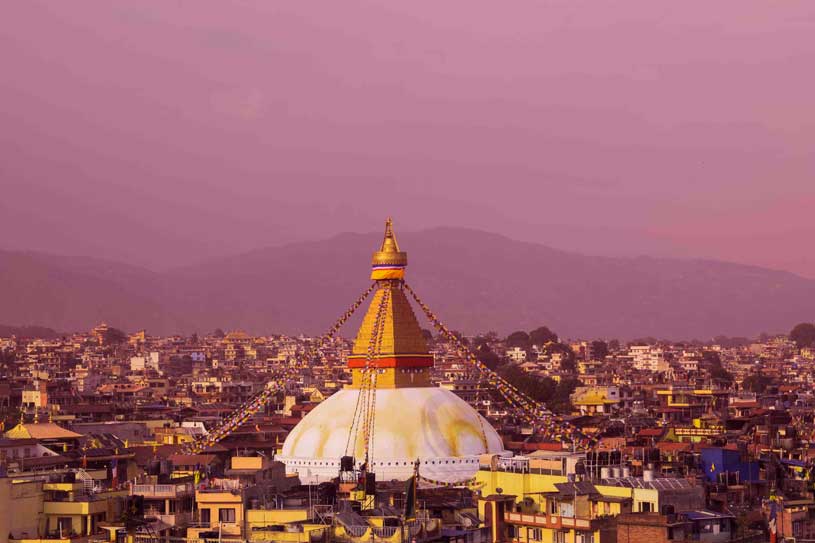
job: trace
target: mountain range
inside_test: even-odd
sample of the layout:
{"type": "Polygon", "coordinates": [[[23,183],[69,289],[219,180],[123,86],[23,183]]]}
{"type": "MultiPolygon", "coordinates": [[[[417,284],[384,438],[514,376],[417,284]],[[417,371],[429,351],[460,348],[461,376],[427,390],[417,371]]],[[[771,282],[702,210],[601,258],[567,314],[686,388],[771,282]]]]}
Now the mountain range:
{"type": "MultiPolygon", "coordinates": [[[[546,325],[564,337],[628,339],[649,336],[676,339],[706,339],[718,334],[755,336],[762,332],[787,332],[794,324],[815,318],[815,281],[781,271],[709,260],[586,256],[475,230],[452,228],[397,233],[401,248],[409,253],[407,281],[448,327],[470,333],[493,330],[501,334],[546,325]]],[[[0,250],[0,323],[42,325],[62,331],[86,330],[103,321],[129,332],[144,328],[153,334],[208,333],[216,328],[245,330],[254,333],[318,333],[328,328],[368,285],[370,255],[381,241],[381,233],[347,234],[325,240],[271,247],[162,272],[94,258],[0,250]]],[[[342,332],[353,335],[353,321],[342,332]]]]}

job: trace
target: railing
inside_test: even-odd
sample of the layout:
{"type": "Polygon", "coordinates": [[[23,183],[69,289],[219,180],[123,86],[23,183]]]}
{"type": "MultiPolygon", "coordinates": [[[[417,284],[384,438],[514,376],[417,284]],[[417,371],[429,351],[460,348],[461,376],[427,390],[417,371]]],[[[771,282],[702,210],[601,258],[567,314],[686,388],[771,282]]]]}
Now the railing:
{"type": "Polygon", "coordinates": [[[527,514],[507,512],[505,515],[505,521],[509,523],[526,525],[541,526],[549,528],[559,528],[563,527],[568,528],[589,529],[591,524],[590,519],[575,517],[567,517],[554,515],[538,514],[527,514]]]}
{"type": "Polygon", "coordinates": [[[401,526],[392,527],[388,526],[379,527],[369,526],[338,526],[333,530],[333,540],[345,543],[398,543],[410,541],[419,542],[437,540],[441,532],[441,519],[432,518],[424,521],[414,521],[401,526]]]}
{"type": "Polygon", "coordinates": [[[173,513],[166,514],[156,509],[145,509],[144,516],[147,517],[153,517],[158,519],[162,522],[171,526],[187,526],[192,516],[190,512],[186,512],[182,511],[173,513]]]}
{"type": "Polygon", "coordinates": [[[193,493],[193,487],[189,484],[133,484],[130,488],[130,495],[141,495],[147,497],[177,497],[178,495],[189,494],[193,493]]]}

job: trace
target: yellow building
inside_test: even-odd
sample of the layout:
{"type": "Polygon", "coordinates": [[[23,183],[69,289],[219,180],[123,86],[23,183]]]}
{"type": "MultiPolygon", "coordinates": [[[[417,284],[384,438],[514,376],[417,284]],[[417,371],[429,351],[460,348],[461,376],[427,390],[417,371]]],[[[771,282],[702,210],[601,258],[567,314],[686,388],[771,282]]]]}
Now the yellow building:
{"type": "Polygon", "coordinates": [[[44,496],[41,481],[16,481],[10,478],[0,478],[0,543],[8,543],[12,541],[37,538],[44,533],[43,526],[43,506],[44,496]]]}
{"type": "Polygon", "coordinates": [[[109,491],[95,492],[90,496],[85,490],[84,483],[80,482],[67,483],[43,483],[43,489],[45,496],[43,507],[43,512],[45,519],[45,533],[51,537],[65,535],[90,535],[100,532],[99,523],[114,520],[120,515],[123,499],[127,495],[126,491],[109,491]]]}
{"type": "Polygon", "coordinates": [[[118,520],[126,491],[101,491],[87,492],[86,482],[47,482],[32,480],[0,478],[0,543],[35,543],[79,537],[102,533],[100,523],[118,520]]]}
{"type": "Polygon", "coordinates": [[[619,388],[615,386],[582,386],[576,388],[570,397],[571,402],[581,415],[605,414],[610,412],[619,405],[620,399],[619,388]]]}
{"type": "Polygon", "coordinates": [[[602,484],[587,481],[572,483],[562,476],[494,470],[480,470],[475,478],[485,498],[479,502],[479,513],[489,523],[489,517],[496,514],[499,503],[512,496],[515,507],[505,507],[500,518],[493,519],[493,525],[500,522],[506,533],[504,537],[519,543],[600,543],[602,534],[612,531],[613,525],[607,519],[624,513],[635,512],[659,512],[666,506],[672,506],[676,510],[691,510],[704,507],[704,492],[702,487],[693,487],[687,481],[679,479],[620,479],[602,484]],[[496,500],[500,495],[503,500],[496,500]]]}
{"type": "Polygon", "coordinates": [[[258,542],[308,543],[313,540],[323,538],[326,530],[331,530],[328,526],[309,521],[308,509],[254,509],[248,511],[246,516],[247,534],[249,541],[258,542]]]}
{"type": "Polygon", "coordinates": [[[197,526],[188,528],[187,533],[188,539],[199,539],[202,532],[218,532],[227,538],[243,537],[245,506],[242,492],[238,490],[233,491],[220,489],[206,489],[204,490],[196,490],[195,494],[197,507],[197,526]]]}

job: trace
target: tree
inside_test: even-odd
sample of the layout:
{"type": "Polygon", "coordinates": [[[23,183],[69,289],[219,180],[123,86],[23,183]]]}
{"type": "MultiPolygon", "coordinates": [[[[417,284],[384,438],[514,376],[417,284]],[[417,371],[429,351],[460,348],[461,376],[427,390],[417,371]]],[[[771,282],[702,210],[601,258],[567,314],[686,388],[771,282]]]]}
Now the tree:
{"type": "Polygon", "coordinates": [[[591,350],[593,355],[595,359],[599,360],[603,360],[609,353],[609,348],[605,341],[596,340],[591,342],[591,350]]]}
{"type": "Polygon", "coordinates": [[[567,373],[575,373],[577,368],[576,361],[576,357],[574,352],[569,345],[562,343],[551,343],[545,346],[545,352],[551,355],[558,353],[561,355],[560,366],[560,371],[567,373]]]}
{"type": "Polygon", "coordinates": [[[529,350],[530,342],[530,337],[526,332],[522,331],[517,331],[512,333],[507,337],[506,341],[507,347],[511,348],[518,347],[525,350],[529,350]]]}
{"type": "Polygon", "coordinates": [[[473,339],[471,343],[472,346],[475,350],[479,350],[485,347],[489,347],[489,341],[485,337],[481,335],[476,335],[473,339]]]}
{"type": "Polygon", "coordinates": [[[790,339],[795,342],[798,347],[801,348],[812,347],[815,343],[815,324],[811,323],[800,323],[792,329],[789,335],[790,339]]]}
{"type": "Polygon", "coordinates": [[[522,392],[536,401],[545,403],[549,401],[554,394],[557,384],[554,380],[548,377],[540,378],[525,372],[514,364],[507,364],[499,370],[501,376],[522,392]]]}
{"type": "Polygon", "coordinates": [[[773,381],[771,377],[761,374],[751,374],[742,381],[742,388],[749,391],[759,393],[763,393],[767,387],[771,385],[773,381]]]}
{"type": "Polygon", "coordinates": [[[424,338],[427,342],[431,342],[433,339],[433,335],[431,331],[427,329],[422,329],[422,334],[424,338]]]}
{"type": "Polygon", "coordinates": [[[226,336],[225,335],[224,331],[220,328],[216,328],[212,335],[216,338],[223,338],[226,336]]]}
{"type": "Polygon", "coordinates": [[[548,404],[551,410],[565,412],[571,410],[571,403],[570,396],[578,386],[582,386],[582,382],[575,378],[564,378],[558,383],[548,404]]]}
{"type": "Polygon", "coordinates": [[[104,331],[103,338],[103,342],[107,345],[121,344],[127,340],[126,334],[122,330],[115,328],[111,327],[104,331]]]}
{"type": "Polygon", "coordinates": [[[706,368],[711,378],[712,379],[722,381],[730,384],[733,380],[732,375],[724,368],[719,353],[715,351],[703,351],[702,356],[702,363],[706,368]]]}
{"type": "Polygon", "coordinates": [[[487,346],[484,344],[477,349],[475,353],[478,360],[488,367],[491,370],[495,371],[502,363],[502,359],[487,346]]]}
{"type": "Polygon", "coordinates": [[[551,342],[558,342],[558,336],[546,326],[542,326],[530,332],[528,336],[528,339],[531,344],[541,346],[551,342]]]}
{"type": "Polygon", "coordinates": [[[469,340],[459,331],[454,330],[450,332],[450,333],[461,342],[464,346],[469,346],[469,340]]]}

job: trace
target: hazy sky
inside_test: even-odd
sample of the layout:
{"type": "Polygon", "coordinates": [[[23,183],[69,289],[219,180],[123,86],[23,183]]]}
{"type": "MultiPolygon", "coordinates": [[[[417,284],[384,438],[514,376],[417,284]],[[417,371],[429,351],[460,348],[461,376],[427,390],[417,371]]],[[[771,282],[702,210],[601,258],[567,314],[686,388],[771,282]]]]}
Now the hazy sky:
{"type": "Polygon", "coordinates": [[[474,227],[587,253],[701,256],[769,266],[815,276],[815,1],[534,1],[490,2],[427,0],[389,1],[101,1],[29,0],[5,3],[0,24],[0,247],[103,256],[159,269],[207,257],[291,241],[322,238],[340,231],[378,231],[385,216],[393,214],[401,230],[444,225],[474,227]]]}

